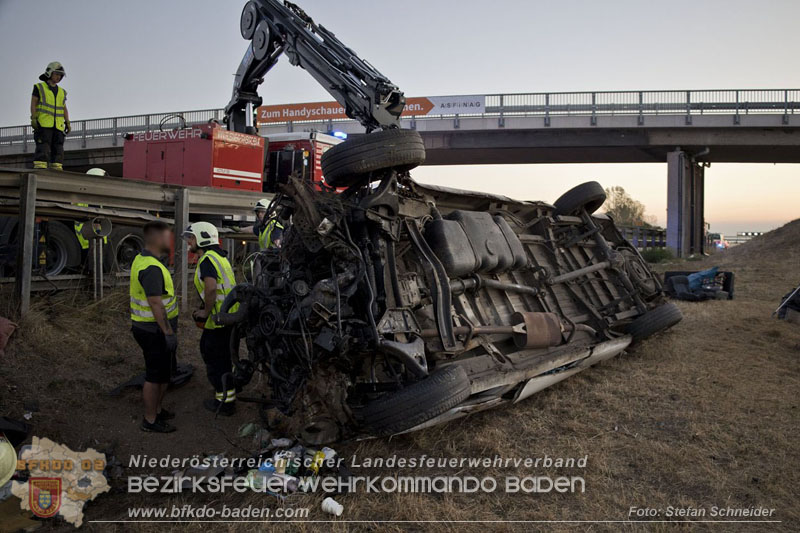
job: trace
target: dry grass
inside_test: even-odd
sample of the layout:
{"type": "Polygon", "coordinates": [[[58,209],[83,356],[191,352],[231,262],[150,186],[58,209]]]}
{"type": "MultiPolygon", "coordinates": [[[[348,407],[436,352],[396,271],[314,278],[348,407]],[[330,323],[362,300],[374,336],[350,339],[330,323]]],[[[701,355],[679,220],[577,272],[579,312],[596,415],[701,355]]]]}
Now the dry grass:
{"type": "MultiPolygon", "coordinates": [[[[437,474],[505,477],[509,475],[583,475],[587,481],[585,494],[402,494],[353,494],[337,496],[348,520],[626,520],[630,506],[666,507],[759,506],[774,508],[781,523],[767,527],[772,530],[796,531],[800,513],[798,497],[800,455],[796,441],[800,418],[800,328],[769,317],[783,295],[797,281],[800,259],[800,220],[746,244],[701,262],[660,265],[661,269],[695,269],[717,264],[736,273],[737,300],[679,304],[686,317],[677,327],[621,356],[571,378],[515,406],[482,413],[463,421],[405,436],[343,445],[339,454],[366,456],[523,457],[589,455],[586,470],[501,468],[466,472],[456,469],[433,469],[437,474]]],[[[112,295],[107,304],[86,306],[62,296],[38,303],[12,341],[0,368],[0,401],[9,415],[21,416],[23,401],[38,397],[42,409],[34,414],[35,434],[50,437],[76,448],[116,445],[116,453],[123,458],[132,453],[187,455],[224,450],[238,454],[198,405],[208,391],[196,347],[198,330],[183,323],[181,356],[201,369],[189,385],[170,394],[168,404],[177,409],[179,432],[167,436],[143,434],[137,430],[138,394],[132,393],[109,399],[103,392],[139,369],[141,357],[127,330],[124,295],[112,295]]],[[[106,495],[87,506],[87,519],[121,519],[129,505],[172,505],[200,501],[220,505],[214,498],[131,496],[122,493],[106,495]]],[[[334,531],[462,531],[544,529],[546,525],[428,524],[360,524],[333,526],[334,531]]],[[[327,519],[319,510],[320,495],[294,495],[287,504],[313,507],[311,519],[327,519]]],[[[252,406],[245,406],[234,419],[221,421],[220,428],[232,435],[239,424],[256,418],[252,406]]],[[[620,525],[561,524],[555,530],[620,530],[620,525]]],[[[228,503],[274,504],[260,495],[227,496],[228,503]]],[[[221,529],[263,530],[264,524],[217,525],[221,529]]],[[[754,525],[725,525],[713,529],[751,531],[754,525]]],[[[358,469],[356,475],[394,474],[389,471],[358,469]]],[[[405,469],[399,475],[430,475],[434,472],[405,469]]],[[[302,531],[317,530],[316,524],[299,524],[293,528],[302,531]]],[[[652,525],[646,529],[671,530],[676,526],[652,525]]],[[[140,529],[156,531],[157,523],[140,529]]]]}

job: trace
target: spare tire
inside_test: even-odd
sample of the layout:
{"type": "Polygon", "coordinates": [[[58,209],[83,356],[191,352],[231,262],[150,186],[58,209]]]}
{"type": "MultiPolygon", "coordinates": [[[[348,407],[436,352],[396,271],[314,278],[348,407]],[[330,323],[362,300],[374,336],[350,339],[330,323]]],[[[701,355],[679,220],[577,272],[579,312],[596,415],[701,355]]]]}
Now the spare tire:
{"type": "Polygon", "coordinates": [[[682,314],[679,308],[673,303],[666,303],[640,316],[628,325],[626,330],[633,338],[633,342],[638,342],[673,326],[682,320],[682,314]]]}
{"type": "Polygon", "coordinates": [[[436,371],[424,379],[414,383],[394,393],[388,394],[366,405],[361,412],[363,424],[374,436],[384,436],[403,432],[436,417],[461,403],[470,396],[470,381],[463,367],[455,364],[436,371]]]}
{"type": "Polygon", "coordinates": [[[351,138],[327,150],[321,157],[322,172],[327,184],[334,187],[347,187],[353,185],[372,172],[388,169],[394,169],[401,172],[414,168],[425,162],[425,150],[423,141],[418,131],[394,128],[351,138]]]}
{"type": "Polygon", "coordinates": [[[144,249],[144,241],[143,230],[137,227],[121,226],[116,226],[112,229],[106,249],[108,256],[103,259],[111,265],[114,265],[117,271],[122,272],[130,272],[134,258],[144,249]]]}
{"type": "Polygon", "coordinates": [[[555,208],[554,215],[578,215],[583,208],[590,215],[596,211],[602,206],[606,199],[606,193],[602,186],[597,181],[590,181],[577,186],[569,190],[557,199],[553,204],[555,208]]]}

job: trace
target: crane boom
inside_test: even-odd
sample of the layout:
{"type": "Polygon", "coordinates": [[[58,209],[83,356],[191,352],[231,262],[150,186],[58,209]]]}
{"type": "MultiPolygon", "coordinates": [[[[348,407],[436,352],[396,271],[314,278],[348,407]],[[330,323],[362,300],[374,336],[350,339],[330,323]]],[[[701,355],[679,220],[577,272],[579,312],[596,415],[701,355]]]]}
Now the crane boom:
{"type": "Polygon", "coordinates": [[[272,0],[250,0],[243,9],[241,20],[242,37],[251,41],[236,72],[232,97],[225,109],[225,120],[229,130],[253,134],[253,111],[263,102],[256,91],[267,73],[285,52],[293,65],[302,67],[343,106],[348,117],[357,120],[369,131],[399,127],[399,118],[405,105],[405,97],[398,87],[371,65],[337,39],[333,33],[315,22],[297,5],[288,1],[272,0]]]}

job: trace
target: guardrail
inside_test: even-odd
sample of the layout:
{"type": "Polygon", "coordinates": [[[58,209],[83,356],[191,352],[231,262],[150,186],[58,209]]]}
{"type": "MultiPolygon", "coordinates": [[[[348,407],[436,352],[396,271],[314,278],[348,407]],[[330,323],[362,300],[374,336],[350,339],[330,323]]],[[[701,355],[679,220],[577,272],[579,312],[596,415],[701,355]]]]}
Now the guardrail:
{"type": "Polygon", "coordinates": [[[635,247],[640,250],[654,248],[666,248],[666,230],[661,228],[655,228],[620,226],[619,229],[623,236],[635,247]]]}
{"type": "MultiPolygon", "coordinates": [[[[790,115],[800,114],[800,89],[775,89],[741,90],[613,91],[506,94],[486,95],[485,112],[478,115],[459,115],[496,117],[543,116],[547,127],[551,116],[578,115],[591,116],[591,124],[595,124],[597,116],[638,116],[639,125],[644,124],[644,117],[655,115],[682,115],[686,117],[686,124],[690,126],[692,116],[710,114],[728,114],[733,116],[733,125],[738,124],[740,115],[759,114],[782,115],[786,124],[790,115]]],[[[112,146],[120,145],[123,134],[155,130],[165,121],[168,130],[178,125],[178,118],[171,122],[169,116],[182,115],[187,125],[205,123],[211,120],[221,121],[224,116],[224,109],[212,109],[113,117],[73,121],[68,143],[71,149],[87,148],[93,139],[111,139],[112,146]]],[[[0,127],[0,146],[21,145],[22,153],[33,149],[33,133],[30,125],[0,127]]],[[[431,115],[403,117],[412,120],[438,119],[458,116],[454,114],[431,115]]],[[[305,121],[289,121],[270,125],[290,124],[321,121],[316,119],[305,121]]],[[[337,119],[325,122],[340,122],[347,119],[337,119]]]]}

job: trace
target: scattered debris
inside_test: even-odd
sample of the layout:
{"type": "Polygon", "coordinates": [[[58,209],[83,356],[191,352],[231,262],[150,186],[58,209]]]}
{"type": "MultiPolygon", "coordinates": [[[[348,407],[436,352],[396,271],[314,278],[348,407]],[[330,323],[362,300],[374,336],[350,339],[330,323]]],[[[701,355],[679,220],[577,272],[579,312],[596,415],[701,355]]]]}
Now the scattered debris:
{"type": "Polygon", "coordinates": [[[792,323],[800,324],[800,284],[793,290],[786,294],[782,299],[780,306],[773,313],[774,316],[792,323]]]}
{"type": "Polygon", "coordinates": [[[253,443],[256,448],[262,449],[270,445],[270,439],[271,435],[268,429],[260,429],[254,433],[253,438],[253,443]]]}
{"type": "Polygon", "coordinates": [[[716,299],[734,299],[734,272],[724,271],[720,272],[718,266],[702,271],[669,271],[664,273],[664,292],[671,298],[688,301],[702,301],[716,299]]]}
{"type": "Polygon", "coordinates": [[[271,446],[277,448],[283,448],[291,446],[292,442],[293,442],[291,439],[287,438],[279,438],[277,439],[272,439],[271,442],[271,446]]]}
{"type": "Polygon", "coordinates": [[[342,515],[343,511],[343,506],[330,497],[326,497],[322,502],[321,506],[323,511],[327,513],[332,514],[338,517],[342,515]]]}
{"type": "Polygon", "coordinates": [[[238,430],[238,436],[242,438],[253,435],[260,430],[259,424],[252,423],[246,423],[240,426],[238,430]]]}

